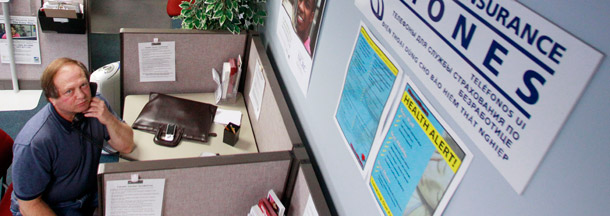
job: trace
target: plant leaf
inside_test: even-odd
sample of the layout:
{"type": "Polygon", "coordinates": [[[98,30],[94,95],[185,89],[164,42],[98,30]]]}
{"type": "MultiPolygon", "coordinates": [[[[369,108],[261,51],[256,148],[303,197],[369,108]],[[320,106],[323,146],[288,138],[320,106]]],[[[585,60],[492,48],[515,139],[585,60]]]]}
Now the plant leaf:
{"type": "Polygon", "coordinates": [[[182,9],[181,12],[181,16],[185,16],[186,17],[190,16],[190,14],[192,11],[192,9],[182,9]]]}
{"type": "Polygon", "coordinates": [[[237,1],[234,1],[233,4],[233,8],[236,9],[236,12],[239,7],[239,5],[237,1]]]}
{"type": "Polygon", "coordinates": [[[214,12],[214,15],[212,17],[213,19],[217,19],[221,17],[222,15],[222,11],[219,10],[219,11],[214,12]]]}
{"type": "Polygon", "coordinates": [[[184,1],[180,3],[179,7],[183,9],[186,9],[190,7],[191,5],[192,4],[188,1],[184,1]]]}
{"type": "Polygon", "coordinates": [[[224,4],[226,5],[226,9],[228,10],[232,10],[233,8],[233,2],[235,1],[231,0],[225,0],[224,4]]]}
{"type": "Polygon", "coordinates": [[[224,14],[223,13],[220,17],[219,21],[221,26],[223,25],[227,18],[228,17],[224,14]]]}
{"type": "Polygon", "coordinates": [[[230,10],[226,10],[225,12],[225,16],[226,15],[228,20],[232,20],[234,15],[232,11],[230,10]]]}
{"type": "Polygon", "coordinates": [[[208,12],[213,9],[214,9],[214,5],[212,4],[208,5],[207,6],[205,12],[207,13],[208,12]]]}
{"type": "Polygon", "coordinates": [[[213,4],[217,2],[217,0],[207,0],[203,3],[208,4],[213,4]]]}
{"type": "Polygon", "coordinates": [[[203,19],[204,11],[200,10],[198,10],[195,15],[196,18],[199,19],[203,19]]]}
{"type": "Polygon", "coordinates": [[[256,14],[257,16],[262,17],[266,17],[267,16],[266,11],[262,10],[261,11],[257,11],[256,14]]]}
{"type": "Polygon", "coordinates": [[[220,10],[225,5],[221,2],[220,2],[216,4],[215,7],[214,11],[216,12],[220,10]]]}
{"type": "Polygon", "coordinates": [[[194,26],[196,29],[200,29],[201,25],[202,24],[200,20],[196,19],[193,21],[194,26]]]}
{"type": "Polygon", "coordinates": [[[244,12],[244,14],[247,19],[251,19],[253,15],[252,11],[250,9],[246,9],[244,12]]]}
{"type": "Polygon", "coordinates": [[[205,12],[206,16],[207,17],[212,17],[214,13],[214,10],[208,10],[205,12]]]}

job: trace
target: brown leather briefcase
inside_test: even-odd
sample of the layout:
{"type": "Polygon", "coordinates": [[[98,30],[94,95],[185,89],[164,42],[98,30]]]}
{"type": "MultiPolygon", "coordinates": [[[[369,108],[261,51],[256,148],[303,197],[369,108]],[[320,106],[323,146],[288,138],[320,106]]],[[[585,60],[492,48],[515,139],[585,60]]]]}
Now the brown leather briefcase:
{"type": "Polygon", "coordinates": [[[150,93],[149,101],[144,107],[132,126],[132,128],[155,134],[154,142],[160,145],[171,147],[175,147],[183,139],[193,140],[203,142],[207,142],[210,129],[213,123],[217,106],[209,104],[176,97],[159,93],[150,93]]]}

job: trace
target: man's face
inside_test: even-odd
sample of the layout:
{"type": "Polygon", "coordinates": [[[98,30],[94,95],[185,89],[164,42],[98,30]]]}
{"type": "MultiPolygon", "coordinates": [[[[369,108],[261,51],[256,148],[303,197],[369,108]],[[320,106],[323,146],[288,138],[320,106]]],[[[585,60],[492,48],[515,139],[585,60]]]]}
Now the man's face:
{"type": "Polygon", "coordinates": [[[297,32],[308,33],[313,20],[314,12],[314,6],[315,8],[314,0],[299,0],[297,14],[297,32]]]}
{"type": "Polygon", "coordinates": [[[74,64],[68,64],[61,67],[60,69],[54,77],[53,81],[59,96],[56,98],[49,98],[49,100],[54,106],[57,112],[66,120],[71,121],[76,113],[80,113],[86,111],[89,107],[91,100],[91,94],[89,84],[86,76],[80,67],[74,64]]]}

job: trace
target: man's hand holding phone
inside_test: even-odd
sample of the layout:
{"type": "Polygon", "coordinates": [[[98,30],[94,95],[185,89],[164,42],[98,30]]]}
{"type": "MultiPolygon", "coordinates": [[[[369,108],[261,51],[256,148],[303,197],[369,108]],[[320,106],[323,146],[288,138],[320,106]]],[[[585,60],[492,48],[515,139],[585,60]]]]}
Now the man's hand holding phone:
{"type": "Polygon", "coordinates": [[[102,124],[107,125],[113,121],[117,120],[115,116],[108,110],[104,102],[104,101],[97,97],[92,97],[89,108],[84,112],[85,117],[93,117],[98,119],[102,124]]]}

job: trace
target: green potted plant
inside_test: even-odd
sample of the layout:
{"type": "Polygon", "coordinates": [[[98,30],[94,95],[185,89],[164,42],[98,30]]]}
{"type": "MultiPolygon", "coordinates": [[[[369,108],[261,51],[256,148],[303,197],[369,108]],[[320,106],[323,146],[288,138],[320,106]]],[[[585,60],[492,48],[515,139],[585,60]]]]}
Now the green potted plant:
{"type": "Polygon", "coordinates": [[[249,29],[252,30],[255,26],[264,24],[264,19],[266,16],[265,4],[266,0],[187,0],[180,3],[181,13],[174,19],[182,19],[181,28],[186,29],[217,30],[225,29],[235,34],[239,34],[243,30],[249,29]]]}

